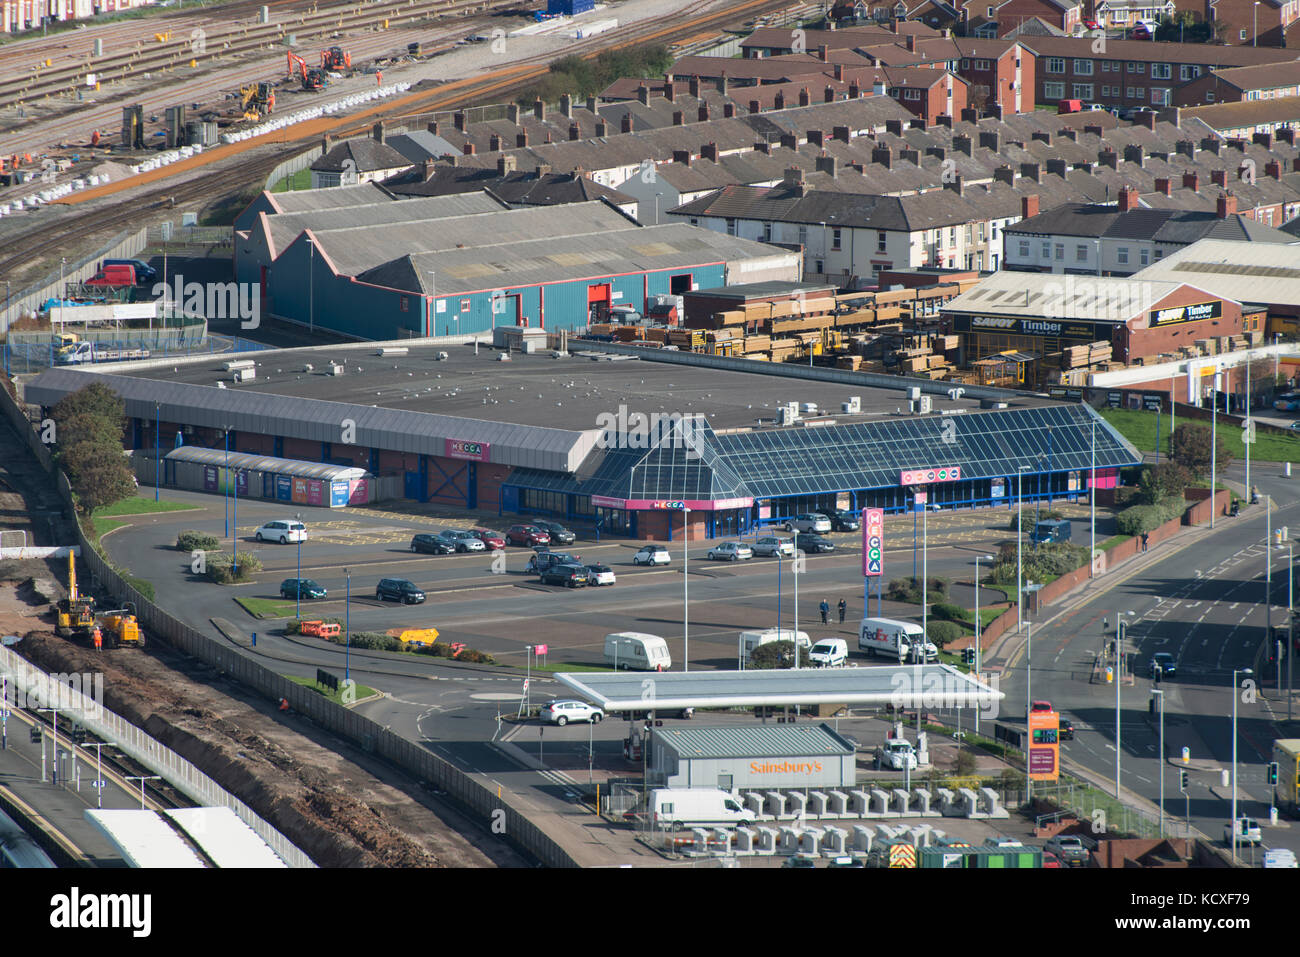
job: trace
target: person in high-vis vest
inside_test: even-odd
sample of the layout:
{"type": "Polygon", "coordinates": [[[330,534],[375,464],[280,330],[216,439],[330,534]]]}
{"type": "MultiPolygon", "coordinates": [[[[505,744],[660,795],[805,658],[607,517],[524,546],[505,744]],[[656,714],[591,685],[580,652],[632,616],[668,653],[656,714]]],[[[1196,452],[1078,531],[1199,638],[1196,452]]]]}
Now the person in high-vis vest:
{"type": "Polygon", "coordinates": [[[102,635],[101,630],[97,624],[93,629],[92,636],[93,643],[96,650],[102,650],[102,635]]]}

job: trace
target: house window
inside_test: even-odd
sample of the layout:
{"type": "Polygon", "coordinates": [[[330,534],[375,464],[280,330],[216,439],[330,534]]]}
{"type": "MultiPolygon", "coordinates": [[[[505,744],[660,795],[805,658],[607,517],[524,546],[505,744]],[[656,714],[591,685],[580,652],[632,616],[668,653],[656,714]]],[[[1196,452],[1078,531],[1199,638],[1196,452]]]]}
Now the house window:
{"type": "Polygon", "coordinates": [[[402,312],[409,312],[409,296],[401,296],[399,299],[399,310],[402,312]]]}
{"type": "Polygon", "coordinates": [[[699,219],[693,216],[690,220],[690,225],[698,227],[699,225],[699,219]]]}
{"type": "Polygon", "coordinates": [[[957,243],[956,232],[956,227],[950,227],[948,237],[948,246],[955,248],[957,243]]]}
{"type": "Polygon", "coordinates": [[[736,226],[736,220],[733,218],[726,218],[726,235],[735,236],[737,235],[736,226]]]}
{"type": "Polygon", "coordinates": [[[1185,64],[1180,66],[1180,79],[1184,81],[1194,79],[1200,75],[1202,68],[1198,65],[1187,65],[1185,64]]]}
{"type": "Polygon", "coordinates": [[[1082,263],[1088,262],[1088,247],[1084,244],[1076,245],[1076,261],[1082,263]]]}
{"type": "Polygon", "coordinates": [[[965,70],[969,69],[970,60],[966,59],[961,59],[961,69],[965,70]]]}
{"type": "Polygon", "coordinates": [[[763,223],[763,241],[770,243],[772,240],[772,223],[763,223]]]}
{"type": "Polygon", "coordinates": [[[836,228],[832,230],[832,249],[837,250],[841,250],[841,229],[836,228]]]}
{"type": "Polygon", "coordinates": [[[1146,91],[1144,87],[1132,87],[1129,94],[1131,99],[1142,100],[1145,98],[1146,91]]]}
{"type": "Polygon", "coordinates": [[[877,240],[877,250],[882,253],[886,251],[887,239],[887,233],[884,231],[878,231],[877,240]]]}
{"type": "Polygon", "coordinates": [[[1166,88],[1152,88],[1151,93],[1151,103],[1154,105],[1167,106],[1170,102],[1170,89],[1166,88]]]}
{"type": "Polygon", "coordinates": [[[910,100],[921,100],[921,93],[920,89],[910,88],[906,90],[904,98],[910,100]]]}
{"type": "Polygon", "coordinates": [[[1093,61],[1085,59],[1075,59],[1073,62],[1073,71],[1076,76],[1089,76],[1093,74],[1093,61]]]}
{"type": "Polygon", "coordinates": [[[1051,242],[1042,242],[1042,258],[1050,260],[1051,258],[1051,242]]]}
{"type": "Polygon", "coordinates": [[[1026,258],[1029,256],[1029,248],[1030,244],[1028,240],[1019,240],[1019,256],[1026,258]]]}
{"type": "Polygon", "coordinates": [[[1058,261],[1063,261],[1065,257],[1065,243],[1055,243],[1055,259],[1058,261]]]}
{"type": "Polygon", "coordinates": [[[898,99],[900,95],[898,87],[894,87],[889,90],[889,95],[894,98],[898,99]]]}
{"type": "Polygon", "coordinates": [[[1090,100],[1093,98],[1093,92],[1094,88],[1093,84],[1073,84],[1073,97],[1077,99],[1090,100]]]}
{"type": "Polygon", "coordinates": [[[973,224],[967,224],[965,227],[965,240],[969,245],[973,240],[973,224]]]}
{"type": "Polygon", "coordinates": [[[978,71],[987,71],[991,69],[991,62],[986,59],[975,60],[975,69],[978,71]]]}
{"type": "Polygon", "coordinates": [[[994,6],[987,6],[986,17],[992,18],[994,15],[994,6]]]}
{"type": "Polygon", "coordinates": [[[1155,259],[1159,260],[1163,258],[1163,250],[1159,248],[1155,249],[1155,259]]]}
{"type": "Polygon", "coordinates": [[[1144,267],[1149,264],[1149,250],[1145,248],[1139,249],[1140,265],[1144,267]]]}
{"type": "Polygon", "coordinates": [[[1247,30],[1243,29],[1239,31],[1239,39],[1243,41],[1247,39],[1247,30]]]}
{"type": "Polygon", "coordinates": [[[801,246],[806,246],[807,244],[808,227],[805,225],[800,225],[798,228],[798,241],[801,246]]]}
{"type": "Polygon", "coordinates": [[[460,307],[459,312],[463,314],[469,312],[471,308],[471,300],[467,298],[460,300],[460,307]]]}
{"type": "Polygon", "coordinates": [[[1127,247],[1119,247],[1116,252],[1117,259],[1117,263],[1121,265],[1127,265],[1129,261],[1129,251],[1127,247]]]}
{"type": "Polygon", "coordinates": [[[1044,96],[1047,100],[1052,100],[1064,98],[1065,84],[1062,82],[1046,82],[1043,84],[1044,96]]]}
{"type": "Polygon", "coordinates": [[[1213,103],[1215,100],[1215,93],[1212,91],[1207,91],[1205,95],[1207,103],[1213,103]]]}
{"type": "Polygon", "coordinates": [[[1057,57],[1050,57],[1047,63],[1047,73],[1062,74],[1065,72],[1065,59],[1057,57]]]}
{"type": "Polygon", "coordinates": [[[1154,79],[1169,79],[1171,76],[1171,64],[1167,63],[1153,63],[1151,66],[1151,77],[1154,79]]]}
{"type": "Polygon", "coordinates": [[[986,227],[986,223],[981,221],[978,226],[978,238],[980,242],[985,242],[986,227]]]}
{"type": "Polygon", "coordinates": [[[1146,74],[1146,66],[1145,62],[1128,61],[1128,73],[1146,74]]]}

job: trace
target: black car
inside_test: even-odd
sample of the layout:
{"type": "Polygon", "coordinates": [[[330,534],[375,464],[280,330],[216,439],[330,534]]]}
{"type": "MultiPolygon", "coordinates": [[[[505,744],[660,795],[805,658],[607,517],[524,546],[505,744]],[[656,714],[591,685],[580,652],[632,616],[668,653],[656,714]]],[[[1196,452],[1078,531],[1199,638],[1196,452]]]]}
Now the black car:
{"type": "Polygon", "coordinates": [[[413,552],[441,555],[450,554],[456,552],[456,545],[434,534],[417,534],[411,539],[410,548],[413,552]]]}
{"type": "Polygon", "coordinates": [[[1062,741],[1067,740],[1074,740],[1075,736],[1075,729],[1073,725],[1070,721],[1064,719],[1060,719],[1059,724],[1058,739],[1062,741]]]}
{"type": "Polygon", "coordinates": [[[280,594],[282,598],[287,599],[301,598],[306,599],[323,599],[327,597],[327,590],[312,579],[295,579],[283,580],[280,586],[280,594]]]}
{"type": "Polygon", "coordinates": [[[851,532],[860,530],[861,526],[858,514],[852,511],[846,510],[835,510],[830,516],[834,531],[840,531],[851,532]]]}
{"type": "Polygon", "coordinates": [[[531,557],[526,567],[528,572],[542,572],[556,565],[577,564],[580,557],[561,552],[539,551],[531,557]]]}
{"type": "Polygon", "coordinates": [[[557,584],[569,587],[582,587],[588,584],[589,577],[587,569],[579,564],[564,563],[562,564],[554,564],[540,571],[540,579],[543,584],[557,584]]]}
{"type": "Polygon", "coordinates": [[[815,554],[825,552],[831,552],[835,550],[835,546],[833,542],[819,535],[800,535],[798,538],[798,548],[808,554],[815,554]]]}
{"type": "Polygon", "coordinates": [[[1159,674],[1163,679],[1176,676],[1176,659],[1169,652],[1158,652],[1153,655],[1149,663],[1149,673],[1152,678],[1159,674]]]}
{"type": "Polygon", "coordinates": [[[422,603],[426,600],[425,593],[409,580],[386,578],[379,581],[376,588],[376,600],[382,601],[391,599],[405,604],[422,603]]]}
{"type": "Polygon", "coordinates": [[[559,523],[546,521],[539,521],[532,523],[550,535],[550,543],[563,545],[572,544],[576,541],[576,534],[559,523]]]}

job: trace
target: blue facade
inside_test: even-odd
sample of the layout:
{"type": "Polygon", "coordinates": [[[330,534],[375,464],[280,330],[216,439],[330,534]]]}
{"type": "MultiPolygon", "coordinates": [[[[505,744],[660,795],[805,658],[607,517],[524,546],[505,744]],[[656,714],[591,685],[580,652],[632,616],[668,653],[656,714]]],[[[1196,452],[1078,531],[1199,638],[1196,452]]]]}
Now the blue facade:
{"type": "Polygon", "coordinates": [[[547,10],[548,14],[573,16],[593,10],[595,5],[593,0],[548,0],[547,10]]]}

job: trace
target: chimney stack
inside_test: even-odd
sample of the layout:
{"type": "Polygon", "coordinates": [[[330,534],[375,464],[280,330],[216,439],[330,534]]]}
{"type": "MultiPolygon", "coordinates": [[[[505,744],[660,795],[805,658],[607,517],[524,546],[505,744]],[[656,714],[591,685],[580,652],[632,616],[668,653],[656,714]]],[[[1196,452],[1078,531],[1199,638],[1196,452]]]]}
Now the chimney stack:
{"type": "Polygon", "coordinates": [[[1237,213],[1237,199],[1229,190],[1217,199],[1216,208],[1216,214],[1218,219],[1225,219],[1237,213]]]}
{"type": "Polygon", "coordinates": [[[458,131],[464,133],[467,127],[466,114],[462,111],[457,111],[453,116],[453,120],[455,128],[458,131]]]}
{"type": "Polygon", "coordinates": [[[960,110],[960,121],[974,124],[978,123],[978,109],[967,107],[960,110]]]}
{"type": "Polygon", "coordinates": [[[1156,191],[1168,196],[1172,196],[1172,184],[1170,178],[1155,178],[1154,185],[1156,191]]]}
{"type": "Polygon", "coordinates": [[[1126,212],[1138,207],[1138,192],[1133,186],[1125,186],[1119,191],[1118,204],[1118,208],[1120,212],[1126,212]]]}
{"type": "Polygon", "coordinates": [[[597,98],[594,96],[588,96],[586,100],[586,110],[594,115],[597,111],[597,98]]]}
{"type": "Polygon", "coordinates": [[[516,148],[524,148],[528,147],[529,137],[527,130],[522,130],[516,134],[516,148]]]}
{"type": "Polygon", "coordinates": [[[688,90],[691,97],[698,99],[700,98],[700,80],[698,76],[691,76],[688,81],[688,90]]]}
{"type": "Polygon", "coordinates": [[[1281,171],[1281,164],[1276,159],[1268,161],[1265,166],[1265,174],[1270,177],[1280,181],[1281,171]]]}
{"type": "Polygon", "coordinates": [[[502,148],[502,140],[500,135],[493,133],[489,139],[489,148],[490,152],[499,152],[502,148]]]}
{"type": "Polygon", "coordinates": [[[751,99],[749,102],[749,112],[751,115],[759,113],[761,109],[760,106],[760,102],[756,99],[751,99]]]}
{"type": "Polygon", "coordinates": [[[1107,166],[1117,171],[1119,159],[1119,154],[1108,146],[1098,153],[1098,160],[1101,165],[1107,166]]]}
{"type": "Polygon", "coordinates": [[[826,103],[831,103],[835,101],[835,92],[834,87],[828,84],[824,89],[824,94],[823,101],[826,103]]]}
{"type": "Polygon", "coordinates": [[[433,176],[435,165],[434,159],[430,157],[425,159],[423,162],[423,180],[426,182],[430,180],[433,176]]]}
{"type": "Polygon", "coordinates": [[[1184,188],[1190,189],[1194,192],[1198,190],[1199,178],[1197,171],[1184,171],[1182,175],[1182,184],[1184,188]]]}
{"type": "Polygon", "coordinates": [[[643,82],[638,88],[637,93],[638,101],[643,105],[649,106],[649,89],[643,82]]]}
{"type": "Polygon", "coordinates": [[[521,117],[521,109],[519,105],[512,103],[507,106],[507,117],[509,122],[514,125],[518,125],[521,117]]]}
{"type": "Polygon", "coordinates": [[[723,104],[723,117],[728,119],[736,117],[736,106],[734,102],[729,101],[723,104]]]}
{"type": "Polygon", "coordinates": [[[838,140],[846,144],[850,143],[850,131],[848,126],[834,126],[832,133],[833,139],[838,140]]]}
{"type": "Polygon", "coordinates": [[[534,116],[540,121],[545,121],[546,115],[546,110],[544,102],[540,99],[537,99],[534,104],[534,116]]]}
{"type": "Polygon", "coordinates": [[[633,126],[633,120],[631,112],[622,114],[620,128],[622,133],[626,134],[632,132],[633,126]]]}
{"type": "Polygon", "coordinates": [[[674,150],[672,162],[685,166],[689,168],[691,164],[691,154],[689,150],[674,150]]]}
{"type": "Polygon", "coordinates": [[[836,64],[834,67],[834,79],[838,82],[843,82],[845,73],[843,64],[836,64]]]}
{"type": "Polygon", "coordinates": [[[807,142],[818,147],[825,147],[825,142],[824,131],[811,129],[807,131],[807,142]]]}
{"type": "Polygon", "coordinates": [[[906,48],[908,52],[916,53],[916,38],[914,34],[908,34],[906,37],[906,48]]]}
{"type": "Polygon", "coordinates": [[[855,79],[850,82],[848,90],[848,99],[856,99],[861,98],[861,89],[858,81],[855,79]]]}
{"type": "Polygon", "coordinates": [[[467,156],[472,156],[476,154],[476,148],[473,142],[466,142],[463,147],[463,154],[467,156]]]}
{"type": "Polygon", "coordinates": [[[1036,163],[1020,163],[1020,174],[1022,178],[1031,179],[1036,183],[1041,184],[1042,180],[1042,173],[1041,164],[1036,163]]]}
{"type": "Polygon", "coordinates": [[[560,110],[562,115],[567,118],[572,118],[572,99],[569,93],[561,94],[560,101],[560,110]]]}
{"type": "Polygon", "coordinates": [[[774,109],[781,110],[785,108],[785,100],[783,91],[778,90],[774,98],[774,109]]]}
{"type": "Polygon", "coordinates": [[[1266,131],[1264,132],[1255,132],[1253,135],[1253,142],[1264,147],[1265,150],[1272,150],[1274,135],[1270,132],[1266,131]]]}
{"type": "Polygon", "coordinates": [[[973,158],[973,149],[972,140],[970,136],[963,134],[959,134],[952,137],[952,145],[954,150],[973,158]]]}
{"type": "Polygon", "coordinates": [[[892,167],[892,151],[888,146],[872,148],[872,163],[883,166],[888,169],[892,167]]]}
{"type": "Polygon", "coordinates": [[[517,169],[517,160],[515,156],[506,154],[498,157],[497,169],[498,175],[503,177],[515,172],[517,169]]]}
{"type": "Polygon", "coordinates": [[[385,125],[383,121],[378,121],[373,126],[373,138],[378,143],[384,143],[386,134],[385,125]]]}
{"type": "Polygon", "coordinates": [[[1021,197],[1021,215],[1022,219],[1029,219],[1039,215],[1039,196],[1035,193],[1021,197]]]}
{"type": "Polygon", "coordinates": [[[994,169],[994,180],[1005,184],[1014,188],[1016,178],[1014,169],[1008,165],[1004,165],[994,169]]]}
{"type": "Polygon", "coordinates": [[[807,87],[802,87],[799,93],[798,102],[801,107],[809,106],[811,102],[810,93],[807,87]]]}
{"type": "Polygon", "coordinates": [[[439,135],[439,123],[436,121],[432,121],[426,124],[426,131],[433,135],[439,135]]]}
{"type": "Polygon", "coordinates": [[[793,133],[782,133],[779,140],[782,147],[793,151],[798,149],[798,141],[797,134],[793,133]]]}
{"type": "Polygon", "coordinates": [[[707,159],[715,163],[718,163],[718,148],[716,143],[712,143],[703,144],[700,149],[700,155],[702,159],[707,159]]]}
{"type": "Polygon", "coordinates": [[[683,111],[678,110],[673,112],[672,122],[674,126],[679,126],[684,125],[684,116],[683,111]]]}
{"type": "Polygon", "coordinates": [[[1221,188],[1226,188],[1226,169],[1215,169],[1211,171],[1211,180],[1212,184],[1221,188]]]}
{"type": "Polygon", "coordinates": [[[1154,130],[1157,122],[1158,114],[1153,111],[1142,111],[1137,116],[1138,124],[1143,126],[1149,130],[1154,130]]]}
{"type": "Polygon", "coordinates": [[[581,132],[580,125],[574,121],[569,127],[569,141],[575,141],[581,139],[581,132]]]}
{"type": "Polygon", "coordinates": [[[717,89],[720,94],[724,96],[728,95],[728,80],[724,71],[719,77],[717,81],[717,89]]]}
{"type": "Polygon", "coordinates": [[[709,105],[705,102],[701,102],[698,107],[697,114],[697,118],[699,122],[707,122],[710,118],[710,110],[709,105]]]}
{"type": "Polygon", "coordinates": [[[675,102],[675,84],[671,81],[667,81],[664,86],[664,98],[669,102],[675,102]]]}
{"type": "Polygon", "coordinates": [[[832,178],[837,177],[837,158],[824,154],[815,158],[815,167],[818,172],[826,173],[832,178]]]}
{"type": "Polygon", "coordinates": [[[605,138],[608,134],[608,123],[602,118],[598,118],[595,127],[595,136],[598,138],[605,138]]]}

